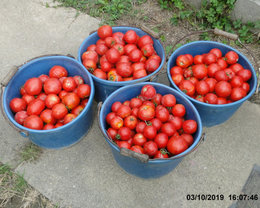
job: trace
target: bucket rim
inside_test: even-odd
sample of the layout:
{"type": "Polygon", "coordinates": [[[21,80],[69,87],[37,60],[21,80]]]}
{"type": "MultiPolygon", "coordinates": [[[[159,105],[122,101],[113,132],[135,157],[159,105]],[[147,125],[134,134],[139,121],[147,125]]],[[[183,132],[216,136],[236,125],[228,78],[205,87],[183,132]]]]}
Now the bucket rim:
{"type": "MultiPolygon", "coordinates": [[[[165,163],[166,163],[175,159],[176,159],[176,157],[174,156],[177,156],[177,160],[178,159],[182,158],[192,152],[192,151],[198,144],[202,138],[202,132],[203,128],[201,119],[199,114],[193,103],[188,99],[181,94],[176,90],[166,85],[159,83],[152,82],[148,83],[147,82],[144,82],[140,83],[134,84],[130,86],[125,86],[118,89],[111,94],[109,96],[104,102],[102,105],[100,112],[99,119],[100,129],[101,127],[103,132],[105,128],[103,124],[104,123],[102,120],[102,116],[104,112],[104,106],[108,103],[110,99],[116,95],[118,93],[128,89],[128,88],[132,88],[138,86],[143,86],[149,84],[153,85],[153,86],[166,88],[171,91],[172,91],[177,94],[181,97],[191,106],[192,110],[195,114],[196,120],[197,118],[197,122],[198,128],[197,126],[198,135],[198,139],[195,141],[193,143],[190,147],[183,152],[177,155],[170,157],[171,158],[157,159],[150,159],[149,157],[148,164],[165,163]]],[[[119,152],[120,152],[120,148],[108,138],[106,136],[105,138],[108,143],[109,143],[110,147],[114,149],[119,152]]]]}
{"type": "Polygon", "coordinates": [[[95,91],[94,84],[92,78],[89,73],[81,63],[80,63],[75,59],[67,56],[57,55],[53,55],[49,56],[46,56],[34,59],[24,64],[20,67],[16,73],[9,82],[7,86],[5,88],[3,95],[3,104],[4,110],[9,120],[19,128],[28,132],[35,133],[47,133],[54,132],[58,130],[62,130],[65,128],[67,128],[72,125],[80,119],[79,117],[86,114],[90,108],[91,108],[94,97],[95,91]],[[91,88],[91,90],[88,103],[87,104],[84,108],[82,112],[74,119],[70,122],[64,125],[57,128],[46,130],[37,130],[28,128],[23,126],[15,121],[13,117],[8,113],[6,109],[10,106],[6,103],[6,88],[10,87],[10,83],[15,79],[18,73],[22,73],[23,70],[30,65],[35,63],[36,62],[49,59],[58,58],[56,57],[60,58],[70,60],[79,66],[87,75],[89,79],[89,84],[91,88]]]}
{"type": "MultiPolygon", "coordinates": [[[[133,84],[143,82],[148,80],[157,74],[163,67],[163,66],[166,62],[165,51],[163,46],[160,40],[158,39],[157,39],[150,34],[137,27],[127,26],[116,26],[111,28],[114,29],[121,29],[125,28],[137,30],[141,31],[152,37],[154,41],[156,41],[159,45],[160,49],[161,49],[163,54],[161,58],[161,62],[159,66],[155,71],[144,77],[138,79],[127,81],[117,81],[117,82],[101,79],[95,76],[89,72],[89,73],[94,80],[95,81],[108,85],[119,86],[130,84],[133,84]]],[[[83,46],[93,37],[97,35],[97,31],[95,31],[95,32],[86,37],[81,44],[78,50],[78,55],[77,59],[82,65],[81,57],[81,53],[79,52],[83,51],[83,46]]]]}
{"type": "Polygon", "coordinates": [[[219,108],[223,108],[240,104],[244,102],[250,98],[253,94],[255,92],[257,84],[257,78],[255,70],[252,64],[251,63],[241,52],[234,48],[228,45],[214,41],[205,41],[201,40],[203,41],[193,41],[189,43],[185,44],[177,49],[173,52],[168,60],[167,67],[167,75],[168,79],[173,87],[175,87],[175,89],[183,95],[184,95],[193,102],[199,105],[215,108],[217,107],[219,108]],[[234,51],[241,57],[249,64],[250,68],[249,70],[252,72],[252,76],[251,79],[253,79],[253,88],[251,88],[249,93],[243,98],[237,101],[231,103],[225,104],[210,104],[201,102],[189,96],[182,92],[179,88],[173,81],[171,78],[170,74],[170,70],[171,66],[170,67],[170,62],[176,54],[178,52],[184,48],[191,45],[198,44],[200,43],[213,43],[227,48],[234,51]]]}

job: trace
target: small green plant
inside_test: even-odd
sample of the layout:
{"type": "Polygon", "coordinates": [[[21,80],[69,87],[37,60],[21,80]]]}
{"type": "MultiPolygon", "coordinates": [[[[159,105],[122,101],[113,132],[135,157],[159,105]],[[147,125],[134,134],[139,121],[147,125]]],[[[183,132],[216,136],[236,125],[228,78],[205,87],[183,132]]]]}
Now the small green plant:
{"type": "Polygon", "coordinates": [[[42,152],[42,149],[41,148],[37,146],[32,143],[30,143],[24,147],[21,151],[20,154],[22,162],[23,161],[28,162],[37,160],[40,156],[42,152]]]}

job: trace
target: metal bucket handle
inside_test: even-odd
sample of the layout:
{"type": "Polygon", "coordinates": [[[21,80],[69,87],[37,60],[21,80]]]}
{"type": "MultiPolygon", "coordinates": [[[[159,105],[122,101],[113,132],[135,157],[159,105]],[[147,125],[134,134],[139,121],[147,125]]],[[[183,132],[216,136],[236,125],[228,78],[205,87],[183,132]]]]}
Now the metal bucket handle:
{"type": "MultiPolygon", "coordinates": [[[[246,49],[252,58],[255,64],[256,68],[256,69],[258,72],[257,82],[257,86],[256,89],[255,94],[258,94],[259,90],[260,82],[260,68],[255,57],[249,48],[248,48],[243,44],[239,38],[240,37],[236,34],[231,33],[221,30],[217,28],[214,29],[202,31],[196,31],[188,34],[178,40],[174,43],[174,46],[171,51],[170,51],[168,56],[167,59],[168,60],[170,56],[173,52],[173,51],[177,44],[188,37],[193,35],[200,34],[207,32],[210,32],[215,34],[216,35],[222,36],[232,40],[237,40],[242,46],[242,47],[246,49]]],[[[163,73],[165,73],[164,71],[163,73]]]]}
{"type": "Polygon", "coordinates": [[[29,136],[29,132],[25,130],[22,130],[13,124],[8,118],[4,110],[3,105],[3,99],[4,89],[8,84],[15,74],[16,74],[20,67],[21,67],[25,64],[35,59],[48,56],[67,56],[75,59],[75,57],[69,54],[65,55],[57,54],[49,54],[47,55],[43,55],[35,57],[26,61],[22,64],[18,66],[14,66],[10,71],[3,79],[0,83],[0,106],[3,117],[8,124],[14,129],[22,135],[22,136],[27,137],[29,136]]]}
{"type": "MultiPolygon", "coordinates": [[[[141,154],[125,148],[120,148],[120,154],[125,156],[137,159],[143,163],[147,163],[150,160],[155,160],[155,159],[149,159],[149,156],[145,154],[141,154]]],[[[181,157],[183,157],[191,153],[196,150],[201,143],[205,140],[205,133],[203,133],[200,138],[198,143],[196,145],[192,150],[188,152],[183,155],[180,156],[180,154],[169,158],[161,158],[156,159],[157,160],[168,160],[177,159],[181,157]]],[[[114,143],[113,139],[101,128],[100,121],[100,111],[103,103],[101,102],[99,102],[98,105],[98,124],[101,131],[104,137],[108,139],[113,143],[114,143]]]]}

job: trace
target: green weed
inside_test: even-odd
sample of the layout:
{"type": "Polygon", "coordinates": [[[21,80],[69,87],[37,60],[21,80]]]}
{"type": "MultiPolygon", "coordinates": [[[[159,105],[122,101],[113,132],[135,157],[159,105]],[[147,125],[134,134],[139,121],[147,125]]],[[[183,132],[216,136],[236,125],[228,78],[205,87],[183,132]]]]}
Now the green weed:
{"type": "Polygon", "coordinates": [[[41,148],[37,146],[32,143],[30,143],[24,147],[21,151],[20,154],[22,162],[23,161],[24,161],[28,162],[37,160],[40,156],[42,152],[42,149],[41,148]]]}

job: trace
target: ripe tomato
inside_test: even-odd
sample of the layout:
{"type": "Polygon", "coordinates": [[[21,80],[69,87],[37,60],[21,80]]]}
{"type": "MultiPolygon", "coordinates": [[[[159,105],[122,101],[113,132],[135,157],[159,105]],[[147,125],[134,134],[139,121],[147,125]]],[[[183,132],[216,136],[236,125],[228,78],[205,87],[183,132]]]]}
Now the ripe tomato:
{"type": "Polygon", "coordinates": [[[106,37],[105,40],[105,45],[110,48],[112,48],[116,43],[116,42],[115,38],[111,37],[106,37]]]}
{"type": "Polygon", "coordinates": [[[155,111],[154,108],[148,105],[144,105],[140,106],[140,107],[138,111],[138,118],[144,121],[148,121],[153,119],[155,115],[155,111]]]}
{"type": "Polygon", "coordinates": [[[196,91],[199,95],[203,95],[207,94],[210,90],[210,88],[206,81],[202,80],[200,81],[196,84],[196,91]]]}
{"type": "Polygon", "coordinates": [[[140,154],[144,154],[144,150],[141,146],[137,145],[135,145],[133,146],[129,149],[140,154]]]}
{"type": "Polygon", "coordinates": [[[193,74],[192,67],[188,67],[188,68],[183,69],[183,75],[185,78],[189,78],[193,77],[193,74]]]}
{"type": "Polygon", "coordinates": [[[118,62],[120,57],[120,53],[115,48],[111,48],[106,52],[106,56],[107,60],[111,63],[115,63],[118,62]]]}
{"type": "Polygon", "coordinates": [[[171,111],[174,116],[183,117],[185,115],[186,111],[185,106],[182,104],[175,104],[177,105],[173,106],[172,111],[171,111]]]}
{"type": "Polygon", "coordinates": [[[128,44],[133,44],[137,43],[138,37],[138,36],[134,30],[128,30],[125,34],[123,38],[128,44]]]}
{"type": "Polygon", "coordinates": [[[231,68],[234,72],[236,74],[241,70],[245,69],[243,67],[243,66],[238,63],[234,63],[236,64],[232,64],[229,68],[231,68]]]}
{"type": "Polygon", "coordinates": [[[184,80],[180,83],[179,87],[181,91],[190,96],[194,95],[195,91],[195,87],[193,83],[189,80],[184,80]]]}
{"type": "Polygon", "coordinates": [[[172,136],[169,140],[167,144],[167,149],[171,154],[176,155],[177,155],[183,152],[187,149],[188,149],[188,144],[185,139],[180,136],[172,136]]]}
{"type": "Polygon", "coordinates": [[[153,41],[151,37],[149,35],[145,35],[143,36],[138,40],[138,44],[139,48],[141,48],[146,45],[148,44],[152,44],[153,46],[153,41]]]}
{"type": "Polygon", "coordinates": [[[111,121],[116,115],[116,113],[115,112],[111,112],[107,114],[106,117],[106,121],[109,125],[111,121]]]}
{"type": "Polygon", "coordinates": [[[149,141],[145,143],[144,146],[144,150],[145,154],[146,154],[152,157],[153,156],[157,153],[158,149],[158,148],[157,144],[153,141],[149,141]]]}
{"type": "Polygon", "coordinates": [[[123,56],[120,56],[120,58],[118,62],[123,62],[130,63],[130,61],[129,56],[125,55],[121,55],[123,56]]]}
{"type": "MultiPolygon", "coordinates": [[[[150,59],[154,59],[158,61],[160,64],[161,62],[161,57],[159,55],[155,54],[152,55],[148,58],[150,59]]],[[[144,57],[143,55],[143,59],[145,60],[144,57]]]]}
{"type": "Polygon", "coordinates": [[[168,121],[169,117],[169,112],[166,108],[161,105],[158,105],[156,108],[155,115],[157,119],[158,117],[158,119],[162,121],[160,122],[164,122],[168,121]]]}
{"type": "Polygon", "coordinates": [[[157,118],[154,118],[150,121],[152,125],[153,126],[157,129],[158,132],[161,128],[162,124],[161,120],[157,118]]]}
{"type": "Polygon", "coordinates": [[[42,130],[47,130],[54,129],[56,127],[52,124],[45,124],[42,130]]]}
{"type": "Polygon", "coordinates": [[[176,65],[179,66],[184,69],[185,68],[187,68],[190,64],[190,59],[185,55],[179,55],[176,60],[176,65]]]}
{"type": "Polygon", "coordinates": [[[119,108],[122,104],[121,102],[117,101],[118,102],[114,102],[111,107],[111,109],[113,112],[117,112],[119,108]]]}
{"type": "Polygon", "coordinates": [[[168,135],[165,133],[158,133],[155,138],[154,141],[157,145],[159,149],[161,148],[165,148],[167,146],[168,140],[168,135]]]}
{"type": "Polygon", "coordinates": [[[114,48],[119,52],[120,56],[119,61],[120,61],[121,56],[125,53],[124,46],[120,44],[117,44],[113,45],[113,47],[114,48]]]}
{"type": "Polygon", "coordinates": [[[116,112],[117,116],[120,116],[121,118],[125,118],[131,115],[131,111],[132,112],[130,107],[126,105],[120,105],[117,110],[116,112]]]}
{"type": "Polygon", "coordinates": [[[106,52],[110,49],[104,44],[98,44],[96,47],[96,51],[98,55],[102,56],[106,54],[106,52]]]}
{"type": "Polygon", "coordinates": [[[247,93],[246,92],[243,88],[239,87],[241,88],[234,88],[232,89],[230,97],[232,101],[236,101],[241,99],[246,96],[247,93]]]}
{"type": "Polygon", "coordinates": [[[177,66],[173,66],[170,70],[170,74],[172,75],[179,74],[183,75],[183,69],[181,67],[177,66]]]}
{"type": "Polygon", "coordinates": [[[84,82],[84,81],[82,77],[78,75],[74,76],[73,78],[78,86],[85,83],[84,82]]]}
{"type": "Polygon", "coordinates": [[[110,124],[112,128],[117,130],[121,128],[123,125],[123,119],[121,117],[117,116],[116,116],[111,120],[110,124]]]}
{"type": "Polygon", "coordinates": [[[81,57],[83,62],[84,60],[88,59],[93,60],[96,64],[98,61],[98,55],[96,51],[87,51],[83,53],[81,57]]]}
{"type": "Polygon", "coordinates": [[[62,86],[64,90],[70,92],[74,90],[75,88],[76,90],[77,85],[73,77],[66,77],[63,81],[62,86]]]}
{"type": "Polygon", "coordinates": [[[169,157],[166,151],[163,151],[163,148],[162,150],[158,150],[156,154],[155,154],[153,158],[155,159],[159,158],[158,159],[162,158],[160,159],[168,158],[169,158],[169,157]]]}
{"type": "Polygon", "coordinates": [[[144,137],[150,140],[154,139],[157,133],[157,129],[153,126],[149,126],[149,125],[145,127],[143,131],[143,133],[144,137]]]}
{"type": "Polygon", "coordinates": [[[94,60],[90,59],[85,59],[85,61],[84,59],[82,63],[88,71],[93,72],[97,67],[97,65],[94,60]]]}
{"type": "Polygon", "coordinates": [[[118,130],[118,135],[116,136],[117,138],[125,141],[130,139],[131,137],[131,129],[127,127],[124,126],[122,127],[118,130]]]}
{"type": "Polygon", "coordinates": [[[149,57],[154,54],[155,51],[153,45],[151,44],[148,44],[144,45],[141,49],[142,53],[144,56],[149,57]]]}
{"type": "Polygon", "coordinates": [[[214,54],[215,54],[217,58],[221,58],[222,57],[222,53],[220,49],[216,48],[212,48],[214,49],[211,49],[209,53],[214,54]]]}
{"type": "Polygon", "coordinates": [[[226,61],[224,59],[226,58],[221,58],[219,59],[218,59],[216,63],[220,66],[221,70],[222,70],[228,67],[228,65],[226,61]]]}
{"type": "Polygon", "coordinates": [[[227,103],[227,99],[226,98],[218,97],[217,100],[217,104],[226,104],[227,103]]]}
{"type": "Polygon", "coordinates": [[[45,74],[43,74],[38,77],[41,81],[43,84],[48,78],[49,80],[49,76],[45,74]]]}
{"type": "Polygon", "coordinates": [[[99,27],[97,31],[98,36],[102,39],[106,39],[104,38],[108,37],[112,36],[112,27],[108,25],[104,25],[100,27],[99,27]]]}
{"type": "Polygon", "coordinates": [[[101,69],[95,69],[93,73],[93,75],[99,78],[100,79],[107,79],[107,75],[105,71],[104,73],[101,69]]]}
{"type": "Polygon", "coordinates": [[[225,98],[229,96],[231,93],[232,87],[230,83],[226,81],[221,81],[217,83],[215,87],[215,91],[217,95],[217,96],[221,97],[225,97],[225,98]]]}
{"type": "Polygon", "coordinates": [[[145,69],[145,64],[141,62],[138,62],[134,63],[130,66],[132,67],[134,72],[143,69],[141,70],[145,69]]]}
{"type": "Polygon", "coordinates": [[[210,77],[214,77],[215,72],[222,70],[221,69],[221,68],[217,63],[213,63],[209,65],[208,68],[208,74],[210,77]]]}
{"type": "Polygon", "coordinates": [[[139,79],[143,77],[147,76],[147,73],[145,69],[139,69],[141,70],[134,71],[133,74],[133,78],[135,79],[139,79]]]}
{"type": "Polygon", "coordinates": [[[146,99],[149,100],[153,98],[156,94],[156,92],[155,88],[151,85],[148,84],[148,85],[143,86],[141,90],[141,96],[146,99]]]}
{"type": "Polygon", "coordinates": [[[46,109],[42,111],[40,115],[40,117],[44,123],[49,124],[55,124],[56,122],[56,120],[52,114],[52,110],[48,109],[46,109]]]}
{"type": "Polygon", "coordinates": [[[194,98],[197,100],[201,102],[206,102],[204,100],[204,96],[200,95],[198,95],[194,98]]]}
{"type": "Polygon", "coordinates": [[[89,46],[88,45],[87,51],[95,51],[96,50],[96,46],[97,45],[93,44],[89,46]]]}
{"type": "Polygon", "coordinates": [[[40,94],[40,93],[42,90],[42,81],[38,78],[35,77],[33,78],[28,79],[25,83],[24,88],[27,94],[32,95],[36,95],[40,94]]]}
{"type": "Polygon", "coordinates": [[[78,105],[78,106],[74,108],[71,112],[71,113],[76,115],[77,116],[84,110],[84,106],[82,105],[78,105]]]}
{"type": "Polygon", "coordinates": [[[234,71],[232,69],[228,68],[224,69],[224,71],[228,77],[228,80],[231,80],[235,75],[234,71]]]}
{"type": "Polygon", "coordinates": [[[162,96],[161,104],[166,107],[173,107],[176,103],[176,99],[174,95],[170,94],[165,94],[167,95],[162,96]]]}
{"type": "Polygon", "coordinates": [[[133,74],[133,70],[130,63],[122,62],[120,62],[116,64],[116,71],[120,76],[124,77],[128,77],[132,75],[133,74]]]}
{"type": "Polygon", "coordinates": [[[142,52],[138,49],[134,49],[130,51],[132,52],[129,53],[129,57],[130,61],[135,62],[139,62],[142,57],[142,52]]]}
{"type": "Polygon", "coordinates": [[[57,122],[54,127],[54,128],[58,128],[64,125],[63,123],[59,122],[57,122]]]}
{"type": "Polygon", "coordinates": [[[27,105],[34,100],[35,100],[35,97],[31,95],[25,94],[22,96],[22,99],[26,102],[26,106],[27,105]]]}
{"type": "Polygon", "coordinates": [[[171,122],[174,126],[176,130],[178,130],[182,128],[183,120],[181,117],[175,116],[173,118],[168,121],[171,122]]]}
{"type": "Polygon", "coordinates": [[[247,81],[251,78],[252,74],[251,71],[247,69],[242,69],[244,70],[239,70],[241,71],[237,72],[237,75],[241,77],[245,83],[247,81]]]}
{"type": "Polygon", "coordinates": [[[75,114],[69,113],[65,115],[64,120],[64,125],[70,122],[76,118],[77,116],[75,114]]]}
{"type": "Polygon", "coordinates": [[[64,90],[60,91],[60,93],[58,95],[60,99],[63,99],[66,94],[68,94],[68,92],[64,90]]]}
{"type": "Polygon", "coordinates": [[[43,127],[43,122],[41,118],[39,116],[35,115],[31,115],[27,117],[26,117],[24,121],[24,127],[31,128],[29,129],[41,130],[43,127]]]}
{"type": "Polygon", "coordinates": [[[213,78],[206,78],[205,80],[209,87],[209,92],[214,92],[216,83],[217,83],[217,80],[213,78]]]}
{"type": "Polygon", "coordinates": [[[145,63],[145,69],[149,72],[153,72],[158,69],[159,65],[160,67],[160,62],[155,59],[151,58],[149,58],[145,63]]]}
{"type": "Polygon", "coordinates": [[[112,128],[108,128],[107,132],[109,136],[113,141],[114,139],[115,141],[116,137],[118,131],[117,130],[112,128]]]}
{"type": "Polygon", "coordinates": [[[156,105],[154,106],[157,106],[161,104],[162,96],[161,94],[157,93],[156,93],[154,97],[153,97],[151,101],[156,105]]]}
{"type": "MultiPolygon", "coordinates": [[[[96,46],[97,46],[103,44],[101,45],[105,45],[105,41],[101,39],[99,39],[98,41],[97,39],[96,46]]],[[[96,47],[96,48],[97,48],[98,47],[96,47]]]]}
{"type": "Polygon", "coordinates": [[[208,71],[205,65],[203,64],[196,64],[198,65],[193,65],[192,68],[193,76],[197,78],[198,79],[202,79],[206,77],[208,72],[208,71]]]}
{"type": "Polygon", "coordinates": [[[133,138],[133,143],[134,145],[138,145],[143,146],[144,144],[147,140],[142,133],[137,133],[133,138]]]}
{"type": "Polygon", "coordinates": [[[54,105],[59,103],[60,101],[59,95],[58,97],[56,94],[48,94],[45,100],[45,103],[46,107],[51,109],[54,105]]]}
{"type": "Polygon", "coordinates": [[[166,133],[169,137],[174,135],[174,134],[176,131],[175,127],[171,122],[167,122],[163,124],[161,128],[161,132],[166,133]]]}
{"type": "Polygon", "coordinates": [[[44,90],[46,94],[60,94],[58,93],[62,90],[62,86],[60,82],[57,78],[51,78],[47,80],[46,80],[43,86],[44,90]]]}
{"type": "Polygon", "coordinates": [[[232,64],[234,64],[238,61],[239,57],[237,53],[233,51],[230,51],[225,54],[226,62],[231,65],[232,64]]]}
{"type": "Polygon", "coordinates": [[[248,93],[250,89],[250,85],[246,82],[243,82],[242,86],[240,87],[243,88],[246,92],[247,93],[248,93]]]}
{"type": "Polygon", "coordinates": [[[127,46],[126,44],[124,48],[125,50],[125,54],[128,56],[132,50],[137,49],[137,46],[134,44],[127,44],[127,46]]]}
{"type": "Polygon", "coordinates": [[[36,99],[30,103],[27,108],[27,111],[28,115],[40,115],[40,113],[44,110],[45,106],[45,102],[43,100],[39,99],[36,99]]]}
{"type": "Polygon", "coordinates": [[[113,33],[112,37],[115,39],[118,44],[125,45],[125,43],[123,39],[124,35],[122,32],[117,32],[113,33]]]}
{"type": "Polygon", "coordinates": [[[126,141],[117,141],[117,146],[118,144],[119,148],[123,148],[130,149],[131,147],[131,145],[126,141]]]}
{"type": "Polygon", "coordinates": [[[37,98],[42,100],[45,101],[47,97],[48,96],[44,93],[40,93],[37,97],[37,98]]]}
{"type": "Polygon", "coordinates": [[[207,93],[204,98],[204,102],[211,104],[217,104],[217,97],[218,99],[217,95],[216,95],[213,93],[207,93]]]}
{"type": "Polygon", "coordinates": [[[142,102],[140,98],[132,98],[130,101],[130,107],[132,108],[136,108],[137,106],[137,108],[141,106],[142,104],[142,102]]]}
{"type": "Polygon", "coordinates": [[[77,95],[82,99],[86,98],[90,96],[91,89],[89,85],[87,84],[82,84],[78,86],[77,91],[77,95]]]}
{"type": "Polygon", "coordinates": [[[24,120],[28,117],[27,111],[23,111],[25,110],[21,111],[20,111],[15,114],[14,118],[16,122],[22,125],[24,124],[24,120]]]}
{"type": "Polygon", "coordinates": [[[220,71],[215,72],[214,77],[215,75],[215,79],[218,81],[228,81],[229,79],[228,75],[226,74],[224,70],[220,70],[220,71]]]}
{"type": "Polygon", "coordinates": [[[183,123],[182,127],[185,133],[192,134],[196,132],[197,128],[197,122],[194,120],[185,120],[183,123]]]}
{"type": "Polygon", "coordinates": [[[194,64],[197,64],[195,65],[199,64],[203,64],[203,55],[195,55],[194,58],[194,64]]]}
{"type": "Polygon", "coordinates": [[[217,60],[217,56],[216,55],[212,53],[207,53],[209,54],[205,54],[205,56],[203,58],[203,62],[208,65],[209,65],[216,62],[217,60]]]}
{"type": "Polygon", "coordinates": [[[67,70],[63,67],[59,65],[56,65],[52,67],[49,72],[49,77],[52,78],[58,78],[58,79],[62,77],[67,77],[68,75],[68,74],[67,70]]]}
{"type": "Polygon", "coordinates": [[[191,146],[192,145],[194,140],[192,135],[191,134],[187,134],[185,133],[180,136],[187,142],[188,146],[191,146]]]}
{"type": "Polygon", "coordinates": [[[79,97],[76,93],[72,92],[68,93],[67,96],[66,94],[62,100],[62,104],[63,102],[65,106],[70,110],[71,110],[77,106],[78,106],[80,102],[80,98],[79,97]]]}
{"type": "Polygon", "coordinates": [[[179,85],[184,79],[183,75],[179,74],[175,74],[171,76],[171,77],[173,81],[176,85],[179,85]]]}
{"type": "Polygon", "coordinates": [[[129,127],[131,130],[135,129],[138,121],[136,117],[132,115],[127,116],[124,120],[124,126],[129,127]]]}

